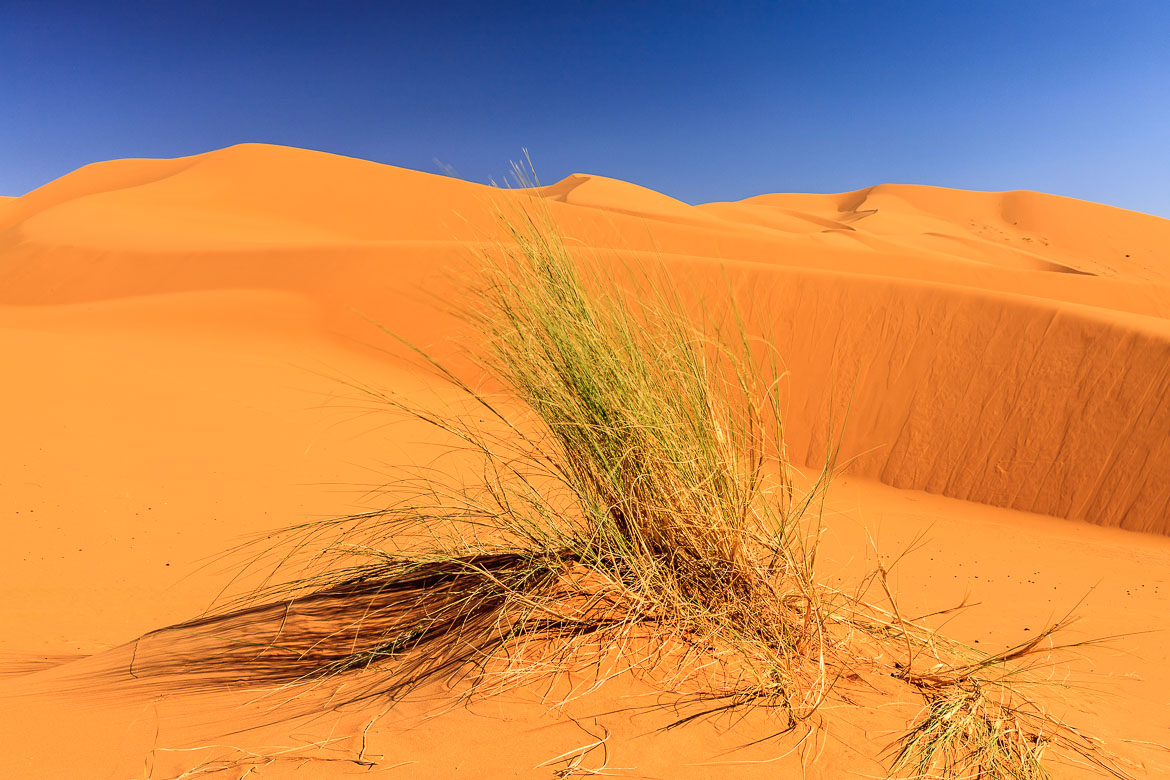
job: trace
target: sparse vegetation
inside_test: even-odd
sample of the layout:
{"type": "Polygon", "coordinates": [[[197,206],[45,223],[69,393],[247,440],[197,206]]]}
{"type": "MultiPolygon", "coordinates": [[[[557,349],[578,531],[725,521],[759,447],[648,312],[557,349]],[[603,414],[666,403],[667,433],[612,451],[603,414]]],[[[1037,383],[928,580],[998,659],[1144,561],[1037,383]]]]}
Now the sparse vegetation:
{"type": "MultiPolygon", "coordinates": [[[[696,317],[663,269],[576,262],[543,211],[537,206],[508,221],[511,241],[486,259],[465,313],[478,336],[475,357],[495,385],[476,388],[420,351],[416,354],[468,401],[467,414],[429,410],[375,388],[361,388],[378,403],[431,425],[472,457],[476,479],[461,482],[437,470],[420,470],[397,487],[398,500],[388,509],[293,529],[299,546],[328,548],[319,571],[262,592],[254,602],[178,627],[213,635],[216,655],[203,648],[135,673],[197,668],[210,680],[300,682],[368,670],[360,696],[401,696],[429,681],[458,675],[472,692],[488,693],[611,657],[615,649],[650,660],[665,642],[682,649],[676,682],[702,668],[699,711],[682,719],[752,705],[774,708],[784,730],[815,727],[823,705],[859,674],[892,675],[924,704],[919,718],[892,748],[891,773],[903,777],[1039,778],[1046,751],[1070,754],[1120,777],[1097,743],[1050,715],[1030,693],[1043,676],[1028,664],[1052,651],[1052,629],[1007,653],[982,657],[879,605],[821,584],[815,570],[821,499],[836,462],[833,454],[809,490],[794,487],[784,445],[780,361],[763,341],[754,340],[732,306],[723,317],[696,317]],[[256,624],[277,625],[274,639],[256,640],[256,624]]],[[[886,582],[883,569],[867,585],[886,582]]]]}

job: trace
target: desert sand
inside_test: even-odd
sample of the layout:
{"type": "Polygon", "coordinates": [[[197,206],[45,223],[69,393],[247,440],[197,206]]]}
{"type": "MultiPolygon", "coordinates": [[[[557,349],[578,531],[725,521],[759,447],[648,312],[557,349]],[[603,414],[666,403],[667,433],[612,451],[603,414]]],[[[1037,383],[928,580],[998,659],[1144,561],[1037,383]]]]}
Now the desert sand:
{"type": "MultiPolygon", "coordinates": [[[[391,424],[356,400],[340,379],[378,385],[421,400],[443,395],[433,377],[385,352],[401,352],[369,319],[444,357],[458,360],[459,325],[443,308],[471,254],[501,238],[499,207],[532,195],[306,150],[247,144],[180,160],[116,160],[83,168],[20,198],[0,200],[0,359],[6,367],[0,505],[6,518],[0,547],[0,748],[6,777],[178,777],[214,761],[237,762],[221,776],[337,776],[383,770],[390,777],[550,777],[583,747],[606,735],[605,750],[581,750],[580,765],[633,777],[789,776],[810,751],[821,752],[808,777],[881,776],[877,755],[910,705],[884,699],[874,709],[844,714],[820,742],[789,753],[782,740],[734,749],[768,733],[767,716],[656,731],[654,719],[614,711],[654,691],[619,680],[574,704],[569,712],[549,711],[537,691],[435,714],[443,693],[387,711],[384,704],[282,718],[272,697],[249,689],[207,694],[142,685],[128,674],[134,639],[200,613],[224,590],[239,562],[221,554],[243,540],[308,518],[331,517],[377,506],[377,488],[393,465],[426,460],[429,433],[419,426],[391,424]]],[[[973,192],[912,185],[882,185],[839,195],[769,194],[737,202],[691,206],[634,184],[578,174],[536,191],[576,251],[617,259],[660,259],[699,294],[737,293],[751,330],[772,338],[788,370],[788,442],[794,461],[815,469],[844,421],[841,455],[852,460],[830,491],[824,570],[845,581],[873,563],[865,532],[893,557],[923,535],[892,579],[907,609],[917,614],[975,601],[946,630],[983,648],[1005,648],[1079,603],[1078,638],[1127,635],[1074,656],[1063,668],[1080,686],[1068,697],[1069,718],[1109,743],[1135,777],[1170,776],[1170,220],[1036,192],[973,192]]],[[[1055,766],[1056,777],[1080,777],[1080,768],[1055,766]]]]}

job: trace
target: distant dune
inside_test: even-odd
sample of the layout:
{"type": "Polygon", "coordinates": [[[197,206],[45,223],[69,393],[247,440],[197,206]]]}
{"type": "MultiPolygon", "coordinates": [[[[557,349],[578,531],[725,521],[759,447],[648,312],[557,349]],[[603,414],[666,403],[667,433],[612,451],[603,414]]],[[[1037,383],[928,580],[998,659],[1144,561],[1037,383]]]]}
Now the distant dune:
{"type": "MultiPolygon", "coordinates": [[[[1170,220],[1036,192],[983,193],[921,186],[883,185],[836,195],[776,194],[694,207],[636,185],[596,176],[575,175],[539,190],[573,244],[606,254],[655,253],[699,287],[719,283],[721,265],[744,297],[754,328],[771,333],[791,371],[790,444],[797,460],[816,465],[823,457],[830,424],[848,419],[842,455],[857,457],[850,468],[899,487],[1151,533],[1170,531],[1170,220]]],[[[420,300],[419,288],[442,288],[443,271],[466,257],[477,242],[499,238],[495,209],[516,193],[370,162],[283,147],[245,145],[178,160],[121,160],[88,166],[17,199],[0,201],[0,306],[49,306],[176,293],[247,290],[292,294],[313,303],[327,330],[356,332],[351,306],[415,338],[438,342],[451,324],[420,300]]]]}

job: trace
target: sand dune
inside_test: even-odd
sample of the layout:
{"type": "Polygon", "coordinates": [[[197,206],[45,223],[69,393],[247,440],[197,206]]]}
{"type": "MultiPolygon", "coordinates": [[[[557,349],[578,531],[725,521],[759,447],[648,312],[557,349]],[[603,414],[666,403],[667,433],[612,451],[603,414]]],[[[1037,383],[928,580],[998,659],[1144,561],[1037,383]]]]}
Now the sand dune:
{"type": "MultiPolygon", "coordinates": [[[[601,254],[654,252],[704,286],[726,265],[746,295],[756,328],[771,332],[792,371],[792,448],[810,465],[822,459],[827,428],[853,398],[843,452],[860,457],[852,468],[892,485],[1127,529],[1170,534],[1170,335],[1170,221],[1104,206],[1031,192],[983,193],[888,184],[841,195],[772,195],[693,207],[637,186],[596,176],[575,175],[541,190],[572,241],[601,254]]],[[[302,150],[248,145],[181,160],[125,160],[89,166],[22,197],[0,216],[0,305],[41,306],[180,292],[255,289],[303,295],[319,307],[329,328],[353,333],[349,305],[415,338],[431,341],[437,330],[420,310],[415,290],[467,255],[467,243],[498,239],[495,209],[517,196],[462,181],[302,150]]]]}
{"type": "MultiPolygon", "coordinates": [[[[423,707],[405,708],[365,733],[366,711],[275,725],[249,691],[199,697],[93,682],[91,671],[126,667],[136,636],[197,614],[219,593],[234,570],[215,556],[249,534],[367,507],[390,465],[427,460],[426,430],[385,424],[356,405],[336,378],[370,382],[421,400],[439,393],[430,377],[377,351],[390,345],[354,309],[447,356],[458,324],[441,310],[457,270],[475,249],[502,238],[496,212],[531,196],[359,160],[281,147],[245,145],[180,160],[121,160],[88,166],[17,199],[0,199],[0,357],[9,378],[0,412],[0,506],[11,510],[7,542],[0,550],[0,729],[7,763],[19,777],[143,776],[144,759],[156,778],[174,776],[208,758],[337,734],[352,757],[366,741],[408,776],[550,776],[534,765],[592,739],[533,700],[501,702],[429,721],[423,707]],[[74,750],[59,750],[61,729],[76,735],[74,750]],[[259,727],[216,749],[234,727],[259,727]]],[[[867,554],[865,529],[894,551],[927,532],[927,547],[904,563],[897,584],[908,608],[922,614],[972,596],[986,604],[952,625],[959,638],[1002,647],[1085,596],[1085,636],[1170,628],[1170,244],[1170,220],[1035,192],[981,193],[900,184],[838,194],[776,194],[695,207],[627,182],[576,174],[538,190],[572,246],[601,258],[662,258],[692,293],[737,291],[752,329],[773,338],[790,371],[788,433],[795,458],[816,467],[848,410],[842,455],[855,458],[829,509],[835,525],[825,548],[826,569],[847,578],[867,554]]],[[[613,715],[598,721],[613,734],[611,766],[659,777],[710,777],[713,763],[737,777],[771,776],[800,762],[772,763],[774,748],[722,756],[768,722],[710,723],[667,734],[613,715]]],[[[1109,738],[1165,743],[1169,658],[1159,633],[1088,653],[1077,669],[1112,696],[1093,705],[1086,727],[1109,738]]],[[[874,757],[889,726],[880,713],[832,737],[810,778],[881,773],[874,757]]],[[[366,769],[345,761],[307,765],[281,760],[258,776],[337,776],[366,769]]],[[[1170,774],[1164,751],[1124,746],[1139,778],[1170,774]]],[[[574,713],[579,723],[643,690],[613,689],[574,713]]]]}

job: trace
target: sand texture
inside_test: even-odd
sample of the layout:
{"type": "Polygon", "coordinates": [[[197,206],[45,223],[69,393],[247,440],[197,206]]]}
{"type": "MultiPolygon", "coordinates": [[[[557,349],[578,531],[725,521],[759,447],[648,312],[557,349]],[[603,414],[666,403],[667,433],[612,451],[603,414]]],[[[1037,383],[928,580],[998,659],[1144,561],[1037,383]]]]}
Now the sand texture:
{"type": "MultiPolygon", "coordinates": [[[[296,522],[368,509],[389,467],[428,458],[427,430],[366,413],[337,378],[378,385],[419,400],[443,395],[431,375],[382,353],[396,348],[368,319],[460,364],[457,321],[443,309],[471,257],[503,237],[497,216],[531,195],[354,159],[283,147],[244,145],[177,160],[120,160],[87,166],[20,198],[0,199],[0,359],[6,378],[0,413],[0,503],[6,538],[0,553],[0,777],[170,778],[225,757],[238,763],[222,777],[321,777],[368,773],[367,756],[392,777],[548,777],[566,762],[536,765],[608,735],[608,772],[629,777],[784,777],[806,757],[765,745],[726,752],[768,732],[763,715],[658,733],[653,722],[610,713],[643,689],[628,680],[574,704],[574,721],[522,695],[428,717],[434,707],[414,701],[374,719],[385,707],[281,721],[255,692],[191,693],[142,685],[127,675],[135,637],[196,615],[229,583],[235,563],[218,555],[247,537],[296,522]]],[[[830,502],[826,567],[845,579],[869,560],[864,528],[892,553],[925,533],[925,543],[897,570],[896,587],[916,614],[969,599],[981,603],[951,625],[961,638],[1000,648],[1084,599],[1076,631],[1087,637],[1149,631],[1088,650],[1071,664],[1089,690],[1076,718],[1125,757],[1135,778],[1170,774],[1170,608],[1170,220],[1032,191],[990,193],[887,184],[843,194],[775,194],[694,207],[631,183],[577,174],[537,191],[574,251],[609,262],[662,260],[694,296],[738,295],[751,331],[771,337],[788,370],[786,433],[794,462],[816,468],[842,423],[841,456],[852,459],[830,502]]],[[[876,756],[892,727],[880,710],[851,717],[824,741],[809,777],[881,776],[876,756]]],[[[580,765],[602,765],[596,749],[580,765]]]]}

